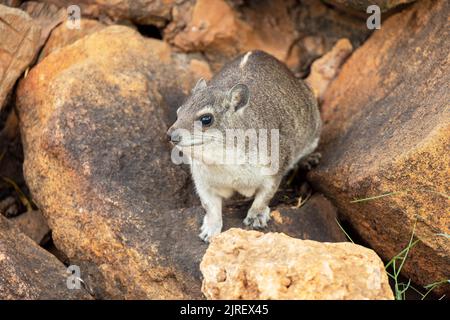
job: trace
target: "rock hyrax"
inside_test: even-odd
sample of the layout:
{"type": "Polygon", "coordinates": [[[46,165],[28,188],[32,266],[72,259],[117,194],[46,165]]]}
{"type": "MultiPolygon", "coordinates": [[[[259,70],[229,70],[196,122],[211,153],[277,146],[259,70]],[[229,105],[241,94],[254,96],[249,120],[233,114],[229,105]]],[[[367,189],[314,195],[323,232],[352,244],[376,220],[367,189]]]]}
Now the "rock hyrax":
{"type": "Polygon", "coordinates": [[[295,78],[285,65],[267,53],[259,51],[250,51],[238,57],[226,65],[208,83],[202,79],[198,81],[191,95],[177,111],[177,120],[168,131],[168,135],[177,148],[173,151],[181,150],[190,164],[193,179],[202,204],[206,212],[201,229],[200,237],[205,241],[222,231],[222,200],[237,192],[247,197],[254,196],[254,200],[243,223],[256,228],[265,227],[270,217],[269,203],[277,190],[283,177],[298,161],[306,159],[318,145],[321,127],[320,115],[316,100],[308,87],[300,80],[295,78]]]}

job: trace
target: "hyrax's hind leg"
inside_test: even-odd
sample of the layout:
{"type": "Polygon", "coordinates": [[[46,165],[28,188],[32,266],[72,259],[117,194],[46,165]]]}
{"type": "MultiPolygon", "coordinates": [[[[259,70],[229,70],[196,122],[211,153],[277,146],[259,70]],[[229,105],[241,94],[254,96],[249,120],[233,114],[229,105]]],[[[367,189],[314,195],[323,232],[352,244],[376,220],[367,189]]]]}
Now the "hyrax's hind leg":
{"type": "Polygon", "coordinates": [[[314,152],[310,154],[302,159],[299,164],[299,168],[309,171],[314,167],[318,165],[321,159],[321,153],[317,152],[314,152]]]}
{"type": "Polygon", "coordinates": [[[270,210],[268,205],[276,192],[280,183],[280,179],[273,179],[269,178],[256,190],[255,198],[249,211],[244,221],[244,225],[251,226],[254,228],[263,228],[267,226],[267,223],[270,219],[270,210]]]}

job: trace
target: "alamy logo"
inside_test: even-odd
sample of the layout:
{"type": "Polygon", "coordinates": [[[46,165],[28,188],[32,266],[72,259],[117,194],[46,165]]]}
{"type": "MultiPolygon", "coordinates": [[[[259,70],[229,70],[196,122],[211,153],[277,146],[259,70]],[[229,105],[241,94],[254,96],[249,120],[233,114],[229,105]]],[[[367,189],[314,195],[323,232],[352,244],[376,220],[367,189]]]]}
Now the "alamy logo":
{"type": "Polygon", "coordinates": [[[371,30],[376,29],[380,29],[381,27],[381,11],[379,6],[377,5],[370,5],[369,7],[368,5],[366,12],[370,14],[372,14],[367,18],[366,22],[367,28],[371,30]]]}
{"type": "Polygon", "coordinates": [[[67,269],[67,273],[71,274],[67,278],[66,282],[67,286],[67,288],[72,290],[75,289],[80,289],[81,287],[81,280],[80,275],[81,277],[80,267],[76,265],[70,265],[67,269]]]}
{"type": "Polygon", "coordinates": [[[81,10],[79,6],[75,5],[70,5],[67,9],[67,16],[66,27],[69,29],[81,29],[81,10]]]}
{"type": "Polygon", "coordinates": [[[262,175],[274,175],[278,173],[279,167],[279,156],[280,142],[278,129],[226,129],[224,133],[218,130],[214,129],[203,131],[200,122],[195,122],[193,133],[185,129],[177,129],[172,133],[172,137],[176,136],[177,144],[172,150],[171,156],[172,162],[176,164],[187,163],[192,163],[193,160],[212,165],[244,165],[246,164],[259,167],[262,175]]]}

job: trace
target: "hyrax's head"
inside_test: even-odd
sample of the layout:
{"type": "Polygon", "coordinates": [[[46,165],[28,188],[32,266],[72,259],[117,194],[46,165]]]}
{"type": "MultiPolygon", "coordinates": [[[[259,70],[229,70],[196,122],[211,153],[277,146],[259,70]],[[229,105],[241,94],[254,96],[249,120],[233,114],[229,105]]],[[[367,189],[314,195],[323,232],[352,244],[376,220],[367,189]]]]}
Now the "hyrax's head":
{"type": "Polygon", "coordinates": [[[225,138],[225,130],[240,127],[245,120],[243,118],[243,110],[248,106],[250,97],[249,90],[247,86],[243,84],[236,84],[229,88],[224,89],[215,87],[208,87],[205,79],[200,79],[192,91],[191,95],[177,111],[177,120],[169,129],[167,134],[171,142],[182,149],[200,145],[207,146],[211,149],[218,148],[222,145],[225,138]]]}

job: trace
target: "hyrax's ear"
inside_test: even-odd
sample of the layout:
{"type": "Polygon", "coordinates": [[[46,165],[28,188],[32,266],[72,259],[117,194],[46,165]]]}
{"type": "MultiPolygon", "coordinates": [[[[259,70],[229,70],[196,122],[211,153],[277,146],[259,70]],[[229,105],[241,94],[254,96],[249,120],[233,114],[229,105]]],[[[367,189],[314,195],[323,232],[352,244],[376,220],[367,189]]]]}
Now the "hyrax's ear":
{"type": "Polygon", "coordinates": [[[195,86],[192,90],[192,93],[194,93],[207,87],[207,84],[205,80],[206,79],[200,78],[197,82],[195,86]]]}
{"type": "Polygon", "coordinates": [[[227,98],[231,108],[235,111],[236,111],[248,105],[249,99],[249,95],[250,95],[248,87],[244,84],[236,84],[228,91],[227,98]]]}

